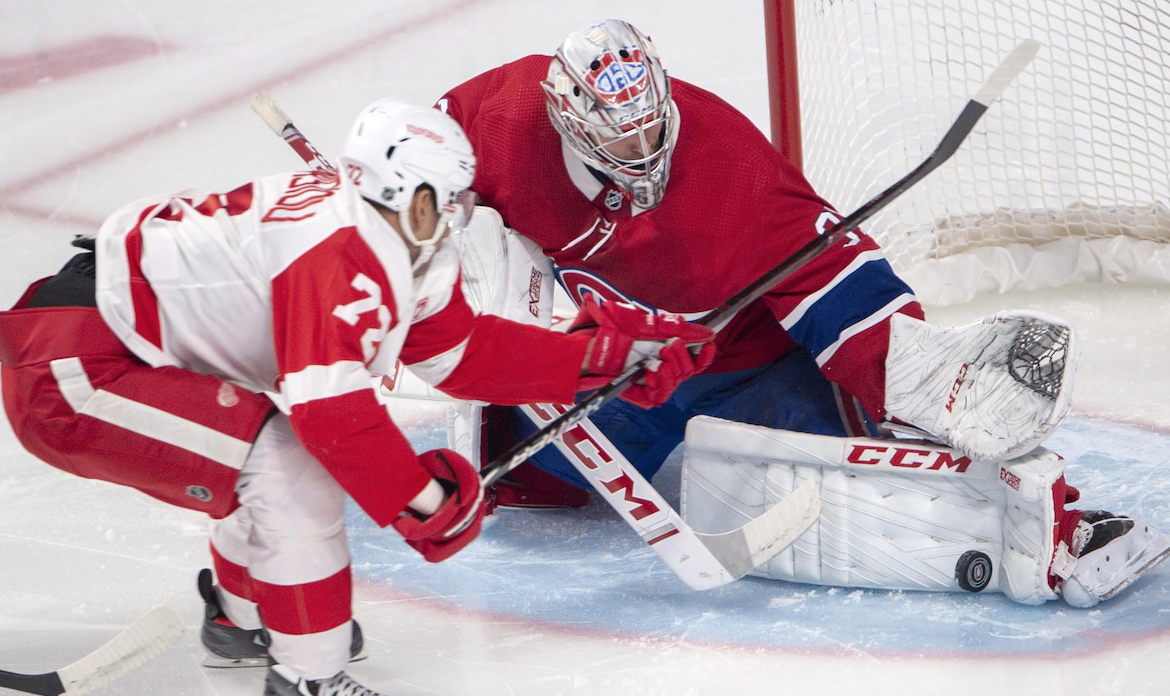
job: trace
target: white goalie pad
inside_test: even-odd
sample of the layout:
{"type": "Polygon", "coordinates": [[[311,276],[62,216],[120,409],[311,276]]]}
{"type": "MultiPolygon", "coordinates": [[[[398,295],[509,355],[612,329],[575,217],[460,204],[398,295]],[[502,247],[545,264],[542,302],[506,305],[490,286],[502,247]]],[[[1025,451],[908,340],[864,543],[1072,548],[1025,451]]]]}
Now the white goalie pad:
{"type": "Polygon", "coordinates": [[[832,437],[792,432],[698,416],[687,425],[680,508],[685,521],[698,531],[716,534],[757,516],[809,479],[820,482],[821,517],[797,542],[754,571],[757,576],[812,584],[885,589],[949,591],[1001,591],[1018,602],[1037,603],[1057,597],[1047,586],[1047,572],[1052,557],[1055,514],[1051,488],[1063,470],[1061,458],[1041,448],[1008,463],[972,459],[942,445],[917,440],[832,437]]]}
{"type": "Polygon", "coordinates": [[[886,370],[886,415],[912,427],[913,432],[949,446],[974,459],[1003,461],[1026,454],[1050,436],[1067,414],[1070,407],[1077,354],[1076,337],[1070,325],[1057,318],[1033,312],[1012,311],[1000,313],[965,327],[943,328],[900,314],[892,316],[886,370]]]}
{"type": "Polygon", "coordinates": [[[477,402],[463,401],[454,401],[446,408],[446,418],[447,446],[468,460],[477,470],[482,468],[483,420],[483,405],[477,402]]]}
{"type": "MultiPolygon", "coordinates": [[[[554,284],[551,259],[544,256],[536,244],[505,227],[499,214],[492,208],[477,205],[465,231],[448,239],[458,248],[462,273],[462,291],[468,303],[476,312],[495,315],[519,322],[548,328],[552,324],[554,284]]],[[[434,388],[399,363],[393,374],[384,379],[381,391],[383,396],[450,401],[456,401],[434,388]]]]}
{"type": "MultiPolygon", "coordinates": [[[[553,320],[554,287],[551,259],[547,258],[536,244],[503,225],[502,217],[493,209],[478,205],[466,231],[453,238],[459,249],[462,272],[462,290],[470,306],[477,312],[499,316],[519,322],[549,328],[553,320]]],[[[445,397],[452,402],[447,411],[448,446],[465,457],[478,469],[482,463],[482,403],[459,401],[445,397]]]]}

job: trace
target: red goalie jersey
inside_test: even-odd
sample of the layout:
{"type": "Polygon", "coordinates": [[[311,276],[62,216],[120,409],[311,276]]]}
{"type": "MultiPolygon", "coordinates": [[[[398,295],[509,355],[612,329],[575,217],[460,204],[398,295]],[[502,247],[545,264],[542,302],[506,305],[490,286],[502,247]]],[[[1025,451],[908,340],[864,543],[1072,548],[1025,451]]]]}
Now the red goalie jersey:
{"type": "MultiPolygon", "coordinates": [[[[729,299],[841,218],[767,141],[746,117],[711,93],[677,79],[670,80],[679,126],[666,193],[660,205],[648,210],[637,209],[618,188],[575,156],[550,124],[541,87],[551,58],[531,55],[481,75],[451,90],[438,103],[464,127],[481,162],[472,186],[484,203],[498,210],[509,226],[538,243],[556,264],[559,281],[576,303],[589,294],[623,299],[652,311],[671,311],[695,320],[729,299]]],[[[882,417],[889,318],[898,311],[922,319],[923,313],[910,288],[895,275],[873,240],[859,231],[798,271],[721,328],[716,341],[717,356],[708,373],[762,366],[802,346],[814,356],[825,375],[859,398],[872,417],[882,417]]]]}

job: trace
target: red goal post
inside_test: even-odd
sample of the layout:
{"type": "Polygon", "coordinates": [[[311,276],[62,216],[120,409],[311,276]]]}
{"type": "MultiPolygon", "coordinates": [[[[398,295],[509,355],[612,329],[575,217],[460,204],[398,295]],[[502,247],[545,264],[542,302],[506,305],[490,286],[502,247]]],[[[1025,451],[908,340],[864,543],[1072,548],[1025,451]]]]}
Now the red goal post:
{"type": "Polygon", "coordinates": [[[882,245],[894,266],[929,305],[962,302],[981,292],[1039,288],[1086,282],[1170,283],[1170,68],[1170,1],[1150,0],[764,0],[772,135],[776,147],[801,167],[816,189],[839,209],[852,210],[922,160],[986,74],[1021,40],[1032,37],[1044,45],[1035,61],[1004,94],[951,163],[938,170],[865,226],[882,245]]]}

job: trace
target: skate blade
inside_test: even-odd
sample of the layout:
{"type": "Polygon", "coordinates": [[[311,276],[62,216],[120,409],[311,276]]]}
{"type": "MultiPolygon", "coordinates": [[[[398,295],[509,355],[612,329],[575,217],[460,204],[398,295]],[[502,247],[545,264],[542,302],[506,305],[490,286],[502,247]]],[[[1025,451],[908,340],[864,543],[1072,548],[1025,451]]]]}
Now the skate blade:
{"type": "Polygon", "coordinates": [[[1131,585],[1137,580],[1167,558],[1170,557],[1170,547],[1167,547],[1138,570],[1126,578],[1121,584],[1105,593],[1101,597],[1102,601],[1109,600],[1131,585]]]}
{"type": "MultiPolygon", "coordinates": [[[[203,667],[214,669],[242,669],[262,667],[268,667],[268,656],[252,658],[241,658],[237,659],[218,656],[209,653],[205,655],[201,663],[203,667]]],[[[349,660],[350,663],[363,661],[369,656],[363,651],[349,660]]]]}
{"type": "Polygon", "coordinates": [[[268,667],[268,660],[267,656],[251,658],[242,658],[236,659],[223,657],[209,653],[205,655],[201,664],[204,667],[215,669],[234,669],[243,668],[268,667]]]}

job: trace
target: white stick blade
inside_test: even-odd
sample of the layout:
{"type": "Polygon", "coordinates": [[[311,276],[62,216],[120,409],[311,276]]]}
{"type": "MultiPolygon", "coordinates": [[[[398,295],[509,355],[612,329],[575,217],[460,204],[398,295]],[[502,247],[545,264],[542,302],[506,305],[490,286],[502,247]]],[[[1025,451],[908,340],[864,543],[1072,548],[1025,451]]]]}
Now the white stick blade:
{"type": "Polygon", "coordinates": [[[742,528],[752,553],[752,569],[760,566],[791,545],[819,519],[821,509],[820,486],[812,479],[805,481],[783,501],[768,512],[754,519],[742,528]],[[776,514],[769,514],[773,510],[777,510],[776,514]]]}
{"type": "Polygon", "coordinates": [[[170,648],[184,632],[185,627],[180,617],[169,607],[159,605],[97,650],[76,662],[57,671],[67,695],[76,696],[100,687],[134,669],[170,648]]]}
{"type": "Polygon", "coordinates": [[[766,562],[796,541],[820,516],[821,506],[819,485],[811,478],[799,486],[786,498],[762,514],[737,529],[725,533],[713,534],[695,533],[712,555],[716,557],[730,576],[728,581],[739,578],[766,562]]]}
{"type": "Polygon", "coordinates": [[[276,103],[271,97],[263,92],[256,94],[251,103],[251,107],[276,135],[282,135],[285,127],[292,123],[288,116],[276,103]]]}
{"type": "Polygon", "coordinates": [[[972,100],[989,107],[1030,63],[1037,54],[1042,44],[1030,38],[1020,43],[1000,64],[985,81],[972,100]]]}

